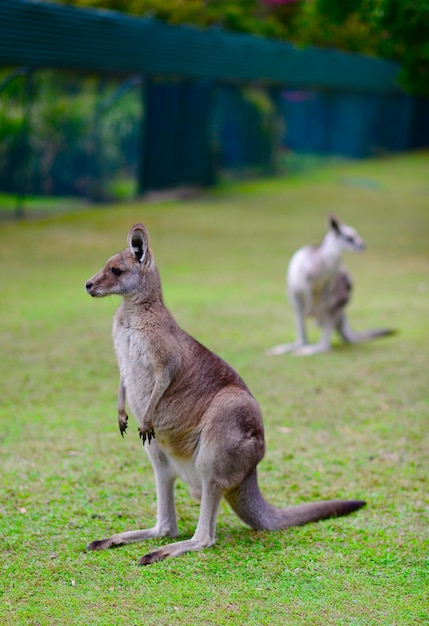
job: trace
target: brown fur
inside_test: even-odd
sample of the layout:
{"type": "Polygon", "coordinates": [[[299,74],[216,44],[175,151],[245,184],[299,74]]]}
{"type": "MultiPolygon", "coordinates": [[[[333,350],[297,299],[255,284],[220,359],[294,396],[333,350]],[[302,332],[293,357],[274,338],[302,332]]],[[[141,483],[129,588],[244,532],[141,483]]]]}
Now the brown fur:
{"type": "Polygon", "coordinates": [[[123,298],[113,322],[113,335],[120,373],[118,400],[118,419],[121,433],[125,433],[128,417],[125,410],[125,398],[139,425],[139,432],[154,469],[157,488],[157,521],[153,528],[122,533],[90,544],[89,549],[101,549],[154,537],[178,536],[173,491],[174,480],[179,476],[189,484],[192,494],[201,499],[200,517],[195,534],[191,539],[169,544],[143,557],[139,563],[148,564],[161,559],[210,546],[214,544],[217,512],[221,498],[225,497],[238,516],[253,528],[272,530],[319,520],[327,517],[347,514],[363,506],[365,502],[336,500],[302,505],[284,509],[273,507],[266,502],[258,488],[255,468],[265,453],[264,434],[260,407],[239,375],[224,361],[206,348],[179,327],[163,303],[160,281],[144,224],[135,224],[128,234],[128,249],[110,258],[103,269],[86,283],[87,292],[96,298],[116,293],[123,298]]]}

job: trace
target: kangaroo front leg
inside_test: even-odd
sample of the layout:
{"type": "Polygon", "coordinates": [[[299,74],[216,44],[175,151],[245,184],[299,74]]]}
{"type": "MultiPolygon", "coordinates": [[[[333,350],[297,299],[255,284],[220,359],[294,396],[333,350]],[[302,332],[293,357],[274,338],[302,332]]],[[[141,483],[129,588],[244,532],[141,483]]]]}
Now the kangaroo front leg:
{"type": "Polygon", "coordinates": [[[159,400],[162,396],[170,381],[168,381],[168,384],[164,384],[164,380],[157,380],[155,384],[150,397],[143,416],[140,421],[140,425],[138,429],[139,435],[142,440],[143,446],[147,438],[149,445],[151,442],[152,438],[155,438],[155,434],[153,422],[153,417],[156,406],[159,400]]]}
{"type": "Polygon", "coordinates": [[[125,410],[125,403],[126,397],[125,386],[122,378],[120,378],[118,394],[118,417],[119,429],[123,438],[125,432],[127,428],[128,416],[125,410]]]}
{"type": "Polygon", "coordinates": [[[176,354],[173,356],[169,355],[169,358],[164,361],[160,360],[157,366],[156,376],[154,385],[146,407],[143,414],[139,420],[140,424],[138,431],[144,445],[147,438],[149,445],[153,437],[155,439],[155,433],[153,421],[157,405],[167,389],[179,368],[180,364],[180,356],[176,354]]]}
{"type": "Polygon", "coordinates": [[[166,558],[180,555],[190,551],[197,551],[214,545],[216,537],[216,524],[218,509],[222,496],[222,490],[216,485],[211,484],[207,485],[203,485],[199,521],[194,535],[191,539],[169,544],[157,550],[143,556],[139,561],[139,565],[148,565],[166,558]]]}
{"type": "Polygon", "coordinates": [[[167,537],[165,536],[176,537],[178,533],[174,500],[174,483],[176,476],[171,469],[168,457],[154,443],[150,448],[150,458],[155,472],[157,499],[157,519],[154,527],[146,529],[122,532],[101,540],[96,540],[90,543],[87,547],[88,550],[100,550],[124,545],[145,540],[150,538],[167,537]]]}

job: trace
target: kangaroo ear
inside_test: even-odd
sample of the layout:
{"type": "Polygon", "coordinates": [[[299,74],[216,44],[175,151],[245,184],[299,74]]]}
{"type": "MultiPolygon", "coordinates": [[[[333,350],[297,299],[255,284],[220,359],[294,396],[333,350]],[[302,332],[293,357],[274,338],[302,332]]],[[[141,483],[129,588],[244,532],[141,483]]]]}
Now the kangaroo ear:
{"type": "Polygon", "coordinates": [[[148,247],[148,234],[146,229],[144,225],[140,223],[133,225],[128,234],[128,245],[131,252],[134,256],[138,262],[142,263],[146,255],[148,247]]]}
{"type": "Polygon", "coordinates": [[[335,215],[329,213],[328,218],[328,223],[329,227],[337,233],[341,232],[340,231],[340,226],[341,222],[340,221],[335,215]]]}

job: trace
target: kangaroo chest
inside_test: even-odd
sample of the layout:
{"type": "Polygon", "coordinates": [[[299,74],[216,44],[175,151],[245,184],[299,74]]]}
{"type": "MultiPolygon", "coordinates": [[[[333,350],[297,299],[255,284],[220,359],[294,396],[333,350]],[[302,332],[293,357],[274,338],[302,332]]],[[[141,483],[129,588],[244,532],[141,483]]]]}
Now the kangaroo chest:
{"type": "Polygon", "coordinates": [[[153,363],[150,357],[149,343],[143,332],[127,326],[119,322],[115,322],[113,329],[114,346],[117,357],[121,378],[125,387],[127,400],[130,407],[136,419],[143,414],[155,383],[155,372],[153,363]]]}

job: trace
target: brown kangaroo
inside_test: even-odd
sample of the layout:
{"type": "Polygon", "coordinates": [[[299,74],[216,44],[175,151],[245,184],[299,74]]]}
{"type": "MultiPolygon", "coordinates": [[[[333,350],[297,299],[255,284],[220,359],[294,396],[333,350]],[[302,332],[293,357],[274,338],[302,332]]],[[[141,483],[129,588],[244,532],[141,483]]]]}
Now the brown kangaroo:
{"type": "Polygon", "coordinates": [[[116,294],[122,296],[122,303],[114,317],[113,336],[120,372],[118,403],[119,428],[122,436],[127,428],[126,398],[139,426],[138,430],[155,472],[157,499],[157,517],[155,526],[149,529],[124,532],[90,543],[87,549],[96,550],[118,546],[150,538],[178,535],[173,489],[175,479],[180,476],[189,486],[192,494],[201,500],[200,515],[195,533],[191,539],[169,544],[142,557],[139,565],[146,565],[168,557],[202,549],[214,545],[217,511],[223,496],[240,519],[254,529],[274,530],[348,514],[364,506],[366,502],[334,500],[303,504],[286,508],[278,508],[267,503],[258,487],[256,467],[265,453],[264,433],[260,407],[241,378],[226,362],[203,346],[179,327],[164,304],[158,271],[149,245],[147,232],[144,224],[136,224],[129,231],[127,249],[111,257],[103,269],[86,282],[86,290],[93,298],[116,294]]]}

